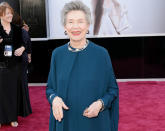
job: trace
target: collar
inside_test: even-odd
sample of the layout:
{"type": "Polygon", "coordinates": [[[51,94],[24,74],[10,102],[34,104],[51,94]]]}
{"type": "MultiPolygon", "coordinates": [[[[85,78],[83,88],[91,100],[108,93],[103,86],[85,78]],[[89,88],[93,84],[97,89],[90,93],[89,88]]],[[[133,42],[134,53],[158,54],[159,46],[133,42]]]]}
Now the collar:
{"type": "Polygon", "coordinates": [[[86,40],[86,44],[83,46],[85,47],[83,47],[79,49],[80,48],[75,48],[71,47],[70,42],[68,42],[68,50],[72,52],[78,52],[83,50],[88,46],[89,42],[89,40],[86,40]]]}

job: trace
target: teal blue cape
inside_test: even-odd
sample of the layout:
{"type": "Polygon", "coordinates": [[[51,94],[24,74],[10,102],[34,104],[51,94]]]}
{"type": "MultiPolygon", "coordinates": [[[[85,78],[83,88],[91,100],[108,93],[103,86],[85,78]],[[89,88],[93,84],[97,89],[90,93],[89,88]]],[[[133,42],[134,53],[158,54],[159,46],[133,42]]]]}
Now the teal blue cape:
{"type": "Polygon", "coordinates": [[[55,49],[52,54],[51,62],[46,91],[46,95],[51,107],[53,99],[57,96],[61,97],[66,105],[70,107],[68,111],[64,110],[64,117],[61,122],[56,121],[54,117],[52,111],[52,107],[50,113],[49,131],[118,131],[119,109],[119,91],[115,76],[113,70],[110,57],[106,49],[93,43],[93,42],[89,41],[89,45],[83,50],[78,52],[72,52],[68,50],[68,45],[66,44],[62,46],[55,49]],[[104,103],[104,111],[100,112],[98,116],[94,118],[87,118],[82,115],[84,110],[91,104],[98,99],[102,99],[104,103]]]}

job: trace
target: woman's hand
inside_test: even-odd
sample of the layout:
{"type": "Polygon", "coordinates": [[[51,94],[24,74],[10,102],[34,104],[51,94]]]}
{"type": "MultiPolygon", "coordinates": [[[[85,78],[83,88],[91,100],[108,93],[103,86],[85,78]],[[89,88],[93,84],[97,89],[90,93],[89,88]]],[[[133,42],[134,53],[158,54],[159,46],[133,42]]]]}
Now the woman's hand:
{"type": "Polygon", "coordinates": [[[90,118],[97,117],[102,107],[102,104],[100,100],[94,102],[86,109],[85,110],[83,114],[83,116],[90,118]]]}
{"type": "Polygon", "coordinates": [[[29,30],[29,26],[27,24],[23,24],[23,27],[22,28],[28,32],[29,30]]]}
{"type": "Polygon", "coordinates": [[[56,96],[53,101],[52,106],[53,114],[56,120],[58,120],[60,123],[63,118],[63,109],[67,110],[70,108],[68,108],[60,97],[56,96]]]}
{"type": "Polygon", "coordinates": [[[3,39],[1,37],[0,42],[1,44],[3,40],[3,39]]]}
{"type": "Polygon", "coordinates": [[[31,63],[31,54],[28,54],[28,62],[31,63]]]}
{"type": "Polygon", "coordinates": [[[14,55],[17,56],[21,56],[25,49],[26,48],[22,46],[22,47],[19,48],[15,50],[14,55]]]}

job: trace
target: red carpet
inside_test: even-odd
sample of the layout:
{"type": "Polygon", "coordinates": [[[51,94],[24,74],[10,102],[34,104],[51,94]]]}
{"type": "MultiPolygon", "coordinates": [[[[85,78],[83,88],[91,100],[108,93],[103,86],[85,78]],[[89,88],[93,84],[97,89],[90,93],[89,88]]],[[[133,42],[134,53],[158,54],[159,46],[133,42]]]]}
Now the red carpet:
{"type": "Polygon", "coordinates": [[[120,114],[119,131],[165,131],[165,82],[128,82],[126,83],[119,83],[120,91],[120,114]]]}
{"type": "Polygon", "coordinates": [[[8,125],[2,125],[2,128],[0,128],[0,131],[48,131],[49,125],[49,108],[50,110],[49,104],[46,98],[45,91],[45,87],[30,87],[29,90],[30,97],[32,109],[33,113],[27,117],[24,118],[20,117],[18,118],[19,126],[17,128],[13,128],[8,125]]]}
{"type": "MultiPolygon", "coordinates": [[[[120,114],[119,127],[119,131],[165,131],[165,82],[121,82],[119,83],[120,95],[120,114]]],[[[48,131],[49,122],[49,105],[46,99],[45,92],[45,87],[29,87],[30,95],[33,112],[34,113],[25,118],[19,117],[18,122],[19,122],[19,126],[17,128],[13,128],[8,125],[3,125],[0,129],[0,131],[48,131]]]]}

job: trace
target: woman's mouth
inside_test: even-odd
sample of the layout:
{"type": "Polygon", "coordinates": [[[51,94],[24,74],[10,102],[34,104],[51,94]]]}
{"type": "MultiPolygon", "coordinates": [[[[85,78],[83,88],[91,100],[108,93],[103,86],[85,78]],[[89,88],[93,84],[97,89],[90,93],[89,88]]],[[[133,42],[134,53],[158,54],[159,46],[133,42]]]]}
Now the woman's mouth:
{"type": "Polygon", "coordinates": [[[71,32],[73,34],[71,35],[77,36],[81,34],[81,32],[79,31],[75,31],[71,32]]]}
{"type": "Polygon", "coordinates": [[[12,17],[9,17],[6,19],[11,20],[12,20],[12,17]]]}

